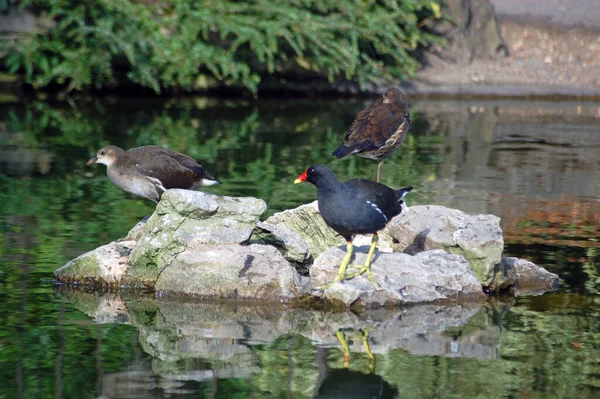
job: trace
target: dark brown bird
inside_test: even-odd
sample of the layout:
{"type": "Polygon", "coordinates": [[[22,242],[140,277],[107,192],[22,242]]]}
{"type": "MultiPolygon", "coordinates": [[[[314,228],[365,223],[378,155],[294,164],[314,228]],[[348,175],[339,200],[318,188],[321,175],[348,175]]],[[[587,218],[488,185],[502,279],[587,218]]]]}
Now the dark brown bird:
{"type": "Polygon", "coordinates": [[[86,165],[101,163],[107,165],[107,174],[110,180],[117,186],[127,192],[158,202],[164,192],[168,189],[176,188],[192,190],[200,186],[210,186],[221,182],[209,175],[201,163],[189,156],[157,146],[145,146],[133,148],[127,151],[113,145],[109,145],[100,149],[95,157],[89,160],[86,165]]]}
{"type": "Polygon", "coordinates": [[[333,153],[337,158],[343,158],[351,154],[356,154],[361,157],[379,161],[377,172],[377,182],[380,182],[381,170],[384,159],[388,158],[403,143],[409,130],[411,121],[409,112],[403,92],[397,88],[389,88],[383,95],[382,99],[369,107],[361,111],[351,125],[344,138],[344,143],[337,148],[333,153]]]}

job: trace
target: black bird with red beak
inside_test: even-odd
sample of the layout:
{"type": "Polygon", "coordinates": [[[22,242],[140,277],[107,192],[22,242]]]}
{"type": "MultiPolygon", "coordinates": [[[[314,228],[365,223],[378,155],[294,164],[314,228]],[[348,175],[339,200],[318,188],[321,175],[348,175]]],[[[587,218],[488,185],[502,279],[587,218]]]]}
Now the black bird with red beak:
{"type": "Polygon", "coordinates": [[[355,277],[365,273],[370,280],[376,283],[370,272],[370,266],[377,245],[378,237],[377,232],[383,229],[391,219],[401,213],[404,197],[413,187],[407,187],[396,190],[374,181],[363,179],[353,179],[342,184],[335,175],[326,165],[310,165],[293,183],[309,182],[316,186],[319,211],[326,224],[344,238],[347,243],[347,252],[334,281],[320,289],[325,289],[336,282],[355,277]],[[355,273],[347,274],[347,270],[353,251],[352,239],[355,234],[372,234],[373,236],[370,249],[365,264],[359,267],[355,273]]]}
{"type": "Polygon", "coordinates": [[[383,161],[396,151],[403,143],[408,133],[411,121],[409,111],[404,95],[399,88],[390,88],[385,91],[381,100],[361,111],[351,125],[344,138],[344,143],[332,152],[338,158],[343,158],[351,154],[356,154],[361,157],[379,161],[377,172],[377,182],[380,182],[383,161]]]}

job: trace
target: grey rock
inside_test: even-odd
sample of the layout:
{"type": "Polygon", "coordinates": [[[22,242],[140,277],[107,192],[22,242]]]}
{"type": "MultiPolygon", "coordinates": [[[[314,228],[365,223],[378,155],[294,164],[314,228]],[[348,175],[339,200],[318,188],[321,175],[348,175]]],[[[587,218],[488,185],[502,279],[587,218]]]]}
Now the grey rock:
{"type": "MultiPolygon", "coordinates": [[[[381,253],[382,252],[398,252],[398,246],[393,237],[388,233],[387,234],[387,228],[378,233],[377,251],[381,253]]],[[[373,235],[356,235],[353,239],[353,244],[358,247],[366,245],[370,246],[372,241],[373,235]]]]}
{"type": "Polygon", "coordinates": [[[312,258],[309,247],[299,234],[291,230],[282,224],[276,225],[265,222],[259,222],[253,232],[251,240],[252,243],[259,243],[276,247],[282,254],[284,258],[293,264],[299,272],[304,273],[308,272],[307,266],[312,262],[312,258]]]}
{"type": "Polygon", "coordinates": [[[558,275],[550,272],[543,268],[529,261],[512,257],[505,257],[504,262],[506,268],[514,270],[516,276],[515,293],[516,296],[532,296],[539,295],[545,292],[556,289],[560,283],[560,279],[558,275]]]}
{"type": "Polygon", "coordinates": [[[469,215],[459,210],[432,205],[430,206],[413,206],[392,220],[387,227],[387,231],[398,243],[398,249],[408,254],[415,254],[422,251],[433,249],[443,249],[448,252],[462,255],[469,263],[473,271],[483,286],[497,289],[506,285],[506,279],[503,279],[502,262],[502,256],[504,244],[499,217],[492,215],[469,215]]]}
{"type": "Polygon", "coordinates": [[[258,244],[243,246],[231,245],[211,245],[197,246],[191,249],[187,249],[176,255],[171,263],[158,276],[155,287],[157,292],[164,293],[188,294],[208,298],[227,298],[276,302],[290,302],[298,298],[301,294],[297,289],[300,279],[294,268],[287,262],[276,248],[258,244]]]}
{"type": "Polygon", "coordinates": [[[260,217],[267,208],[266,203],[262,200],[250,197],[234,197],[220,196],[196,191],[176,189],[178,190],[168,190],[163,196],[157,207],[153,217],[160,219],[153,223],[149,220],[145,233],[151,232],[162,227],[169,230],[174,228],[180,236],[192,244],[206,244],[213,243],[218,244],[243,243],[247,241],[260,217]]]}
{"type": "MultiPolygon", "coordinates": [[[[312,258],[315,258],[328,249],[332,247],[344,244],[344,239],[326,224],[320,215],[317,200],[310,203],[302,205],[296,208],[277,213],[273,215],[266,220],[267,224],[278,229],[289,230],[296,233],[309,247],[312,258]]],[[[380,234],[378,245],[379,252],[393,252],[394,245],[391,235],[380,234]]],[[[353,240],[356,245],[370,245],[372,235],[356,235],[353,240]]]]}
{"type": "Polygon", "coordinates": [[[129,255],[136,244],[136,241],[121,241],[119,242],[113,242],[95,249],[76,258],[56,270],[54,276],[57,281],[69,283],[79,283],[87,285],[116,286],[120,284],[122,278],[129,266],[129,255]]]}
{"type": "MultiPolygon", "coordinates": [[[[170,190],[165,193],[153,214],[136,225],[126,237],[78,257],[55,272],[56,281],[76,284],[151,289],[159,293],[192,295],[210,298],[235,298],[256,301],[293,302],[310,292],[312,288],[332,281],[345,253],[345,246],[329,248],[343,243],[343,239],[327,226],[319,214],[316,202],[274,215],[265,222],[259,222],[259,218],[266,208],[264,201],[252,198],[232,198],[185,190],[170,190]],[[321,254],[310,270],[310,277],[301,277],[293,267],[305,273],[312,259],[311,254],[321,254]]],[[[380,240],[372,268],[374,277],[382,286],[376,286],[363,276],[331,286],[324,294],[325,299],[349,306],[355,304],[368,306],[430,302],[483,297],[481,283],[495,291],[518,286],[517,295],[536,294],[553,288],[559,278],[526,261],[510,258],[502,259],[503,240],[498,218],[492,215],[469,216],[460,211],[437,206],[414,206],[396,217],[380,235],[380,240]],[[398,249],[406,253],[391,253],[398,249]]],[[[353,263],[363,264],[372,236],[355,236],[355,244],[360,245],[353,263]]]]}
{"type": "Polygon", "coordinates": [[[260,216],[267,209],[264,201],[249,197],[224,197],[196,191],[176,189],[165,192],[157,206],[156,210],[143,227],[138,245],[131,255],[130,263],[132,267],[128,270],[127,278],[149,284],[156,281],[159,275],[173,260],[175,256],[188,248],[206,244],[235,244],[247,242],[260,216]]]}
{"type": "MultiPolygon", "coordinates": [[[[363,275],[350,280],[335,283],[323,292],[313,291],[312,295],[319,296],[334,303],[341,303],[347,306],[356,304],[368,306],[381,305],[399,305],[449,300],[456,301],[471,299],[475,300],[485,298],[481,285],[462,256],[450,254],[442,250],[433,250],[419,253],[413,256],[400,253],[377,253],[371,265],[371,272],[379,287],[370,281],[363,275]]],[[[332,248],[316,259],[310,271],[313,288],[319,287],[332,281],[345,254],[345,248],[332,248]]],[[[353,264],[360,265],[365,263],[368,247],[355,248],[353,264]]]]}
{"type": "Polygon", "coordinates": [[[266,221],[269,225],[283,226],[299,235],[307,244],[313,257],[319,256],[320,254],[333,246],[344,244],[344,239],[340,236],[325,223],[319,213],[317,201],[313,201],[312,203],[306,204],[293,209],[277,213],[269,217],[266,221]]]}
{"type": "Polygon", "coordinates": [[[128,232],[127,236],[123,239],[121,240],[125,241],[129,240],[138,241],[142,236],[143,230],[149,217],[150,216],[148,216],[144,218],[139,222],[128,232]]]}

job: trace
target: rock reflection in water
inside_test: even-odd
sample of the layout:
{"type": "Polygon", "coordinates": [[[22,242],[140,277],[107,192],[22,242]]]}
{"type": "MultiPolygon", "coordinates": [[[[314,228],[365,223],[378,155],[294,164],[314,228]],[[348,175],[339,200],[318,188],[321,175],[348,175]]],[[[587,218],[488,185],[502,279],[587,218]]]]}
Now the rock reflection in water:
{"type": "Polygon", "coordinates": [[[239,303],[211,303],[169,298],[125,298],[110,294],[87,293],[65,289],[58,289],[64,297],[99,323],[130,323],[138,328],[140,346],[149,357],[134,364],[127,370],[104,375],[103,390],[110,397],[115,397],[109,392],[120,392],[117,396],[122,397],[135,386],[135,391],[159,389],[170,392],[198,390],[198,383],[204,382],[212,386],[225,379],[247,379],[271,373],[278,373],[282,360],[290,370],[290,379],[302,379],[290,384],[326,398],[331,391],[344,392],[351,386],[337,386],[339,381],[365,381],[364,388],[377,386],[384,392],[394,393],[395,388],[377,370],[376,364],[385,363],[393,350],[401,350],[413,355],[497,359],[499,351],[501,335],[498,313],[492,305],[470,304],[445,306],[427,305],[406,308],[367,310],[360,312],[329,312],[273,306],[264,306],[239,303]],[[337,331],[345,331],[352,359],[349,365],[340,360],[341,344],[336,336],[337,331]],[[368,345],[374,356],[373,368],[368,363],[364,341],[351,331],[368,330],[368,345]],[[309,355],[281,359],[281,354],[296,351],[301,341],[309,355]],[[272,360],[264,353],[269,350],[280,350],[280,355],[272,360]],[[292,378],[294,367],[300,368],[292,378]],[[310,368],[312,372],[303,372],[304,368],[310,368]]]}

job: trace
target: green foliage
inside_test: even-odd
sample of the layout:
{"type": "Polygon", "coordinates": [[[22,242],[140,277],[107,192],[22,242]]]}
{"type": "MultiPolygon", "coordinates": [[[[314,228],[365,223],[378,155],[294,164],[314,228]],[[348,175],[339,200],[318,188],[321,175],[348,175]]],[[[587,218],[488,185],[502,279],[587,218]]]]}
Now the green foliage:
{"type": "Polygon", "coordinates": [[[10,73],[23,71],[27,81],[39,88],[55,83],[67,86],[68,90],[116,85],[124,81],[118,72],[125,69],[127,80],[159,92],[167,87],[206,88],[218,80],[227,85],[240,86],[256,92],[262,77],[269,74],[299,74],[330,79],[356,79],[361,85],[386,79],[401,79],[413,73],[417,64],[412,53],[418,46],[428,46],[436,37],[422,28],[427,22],[441,17],[438,2],[421,0],[401,1],[314,0],[216,1],[169,0],[163,1],[103,0],[94,3],[45,0],[26,0],[18,2],[22,7],[31,7],[48,13],[55,25],[49,30],[15,42],[5,63],[10,73]]]}

